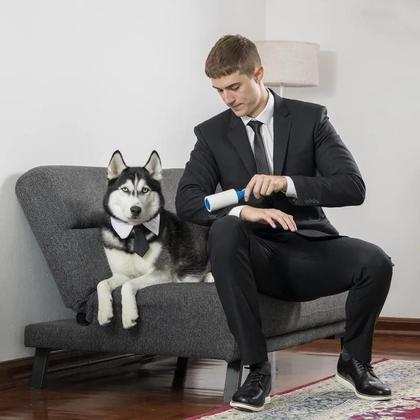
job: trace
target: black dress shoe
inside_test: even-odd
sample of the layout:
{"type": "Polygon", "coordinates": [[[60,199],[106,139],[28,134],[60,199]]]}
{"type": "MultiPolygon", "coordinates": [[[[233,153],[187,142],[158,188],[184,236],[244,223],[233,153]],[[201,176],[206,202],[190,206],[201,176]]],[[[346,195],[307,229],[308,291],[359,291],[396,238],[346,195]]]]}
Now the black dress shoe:
{"type": "Polygon", "coordinates": [[[383,383],[379,379],[373,371],[373,369],[370,363],[361,362],[353,358],[345,361],[341,354],[338,361],[336,379],[342,384],[355,392],[356,396],[363,399],[370,400],[388,400],[392,397],[390,389],[383,383]]]}
{"type": "Polygon", "coordinates": [[[270,365],[268,361],[264,368],[255,368],[251,370],[244,383],[234,394],[230,403],[232,407],[248,411],[260,411],[264,409],[264,404],[269,402],[270,398],[269,394],[271,390],[271,376],[270,365]]]}

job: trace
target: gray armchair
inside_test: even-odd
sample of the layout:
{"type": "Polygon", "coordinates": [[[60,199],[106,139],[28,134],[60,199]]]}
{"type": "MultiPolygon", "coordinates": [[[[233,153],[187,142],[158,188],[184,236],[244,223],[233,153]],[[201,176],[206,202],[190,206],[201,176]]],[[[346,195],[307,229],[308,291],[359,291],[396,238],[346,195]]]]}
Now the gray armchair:
{"type": "MultiPolygon", "coordinates": [[[[25,346],[36,348],[32,376],[32,387],[45,386],[49,351],[58,349],[177,356],[179,363],[185,364],[185,358],[208,358],[225,360],[227,364],[224,398],[226,403],[241,383],[242,365],[235,341],[229,330],[214,284],[210,283],[172,283],[155,285],[140,290],[137,295],[140,318],[139,325],[129,330],[123,330],[121,323],[121,303],[120,288],[113,292],[115,317],[109,326],[101,327],[96,321],[97,307],[96,284],[111,275],[102,246],[99,226],[104,216],[102,209],[102,200],[106,187],[106,169],[97,167],[57,166],[42,166],[28,171],[19,178],[16,185],[16,193],[35,236],[59,289],[65,306],[84,316],[90,324],[82,326],[75,318],[30,324],[25,329],[25,346]]],[[[321,338],[343,335],[345,314],[344,309],[346,293],[303,303],[286,302],[260,294],[262,324],[269,352],[321,338]]],[[[176,187],[183,169],[168,169],[163,171],[162,189],[166,199],[166,208],[173,211],[176,187]]]]}

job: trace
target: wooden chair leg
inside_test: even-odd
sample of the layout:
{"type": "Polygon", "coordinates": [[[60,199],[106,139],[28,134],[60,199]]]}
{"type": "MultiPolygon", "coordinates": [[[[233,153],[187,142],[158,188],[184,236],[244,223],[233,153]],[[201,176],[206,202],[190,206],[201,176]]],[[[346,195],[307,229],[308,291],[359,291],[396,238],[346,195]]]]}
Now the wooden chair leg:
{"type": "Polygon", "coordinates": [[[47,375],[48,361],[50,349],[44,348],[36,348],[32,370],[32,374],[30,386],[36,388],[42,388],[46,386],[47,380],[47,375]]]}
{"type": "Polygon", "coordinates": [[[184,387],[185,377],[186,379],[186,374],[188,366],[188,358],[184,357],[178,357],[175,372],[173,379],[172,385],[172,389],[180,389],[184,387]]]}
{"type": "Polygon", "coordinates": [[[224,402],[229,403],[233,395],[240,386],[241,385],[242,373],[243,364],[241,360],[237,360],[228,363],[227,366],[226,377],[224,391],[224,402]]]}

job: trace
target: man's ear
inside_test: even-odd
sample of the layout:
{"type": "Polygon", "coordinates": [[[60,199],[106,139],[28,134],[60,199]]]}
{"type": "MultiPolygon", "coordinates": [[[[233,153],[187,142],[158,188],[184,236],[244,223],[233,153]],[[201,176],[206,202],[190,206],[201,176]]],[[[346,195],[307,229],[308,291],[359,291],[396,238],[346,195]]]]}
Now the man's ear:
{"type": "Polygon", "coordinates": [[[258,84],[262,81],[264,74],[264,67],[261,65],[257,67],[254,72],[254,79],[258,84]]]}
{"type": "Polygon", "coordinates": [[[113,154],[110,161],[108,165],[108,170],[107,174],[108,180],[111,180],[120,176],[122,172],[126,169],[127,169],[127,166],[124,161],[122,155],[119,150],[116,150],[113,154]]]}
{"type": "Polygon", "coordinates": [[[161,161],[159,156],[157,152],[154,150],[151,154],[145,166],[145,168],[149,173],[153,179],[160,181],[162,178],[162,170],[161,161]]]}

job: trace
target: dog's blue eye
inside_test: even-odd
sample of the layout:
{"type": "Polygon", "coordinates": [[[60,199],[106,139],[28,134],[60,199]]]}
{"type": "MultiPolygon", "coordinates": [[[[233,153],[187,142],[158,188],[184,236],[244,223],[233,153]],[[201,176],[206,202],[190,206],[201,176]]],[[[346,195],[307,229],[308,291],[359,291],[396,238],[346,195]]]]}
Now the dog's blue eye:
{"type": "Polygon", "coordinates": [[[129,191],[127,187],[122,187],[121,190],[126,193],[130,192],[129,191]]]}
{"type": "Polygon", "coordinates": [[[146,187],[143,187],[142,189],[142,193],[146,193],[150,191],[150,189],[146,187]]]}

